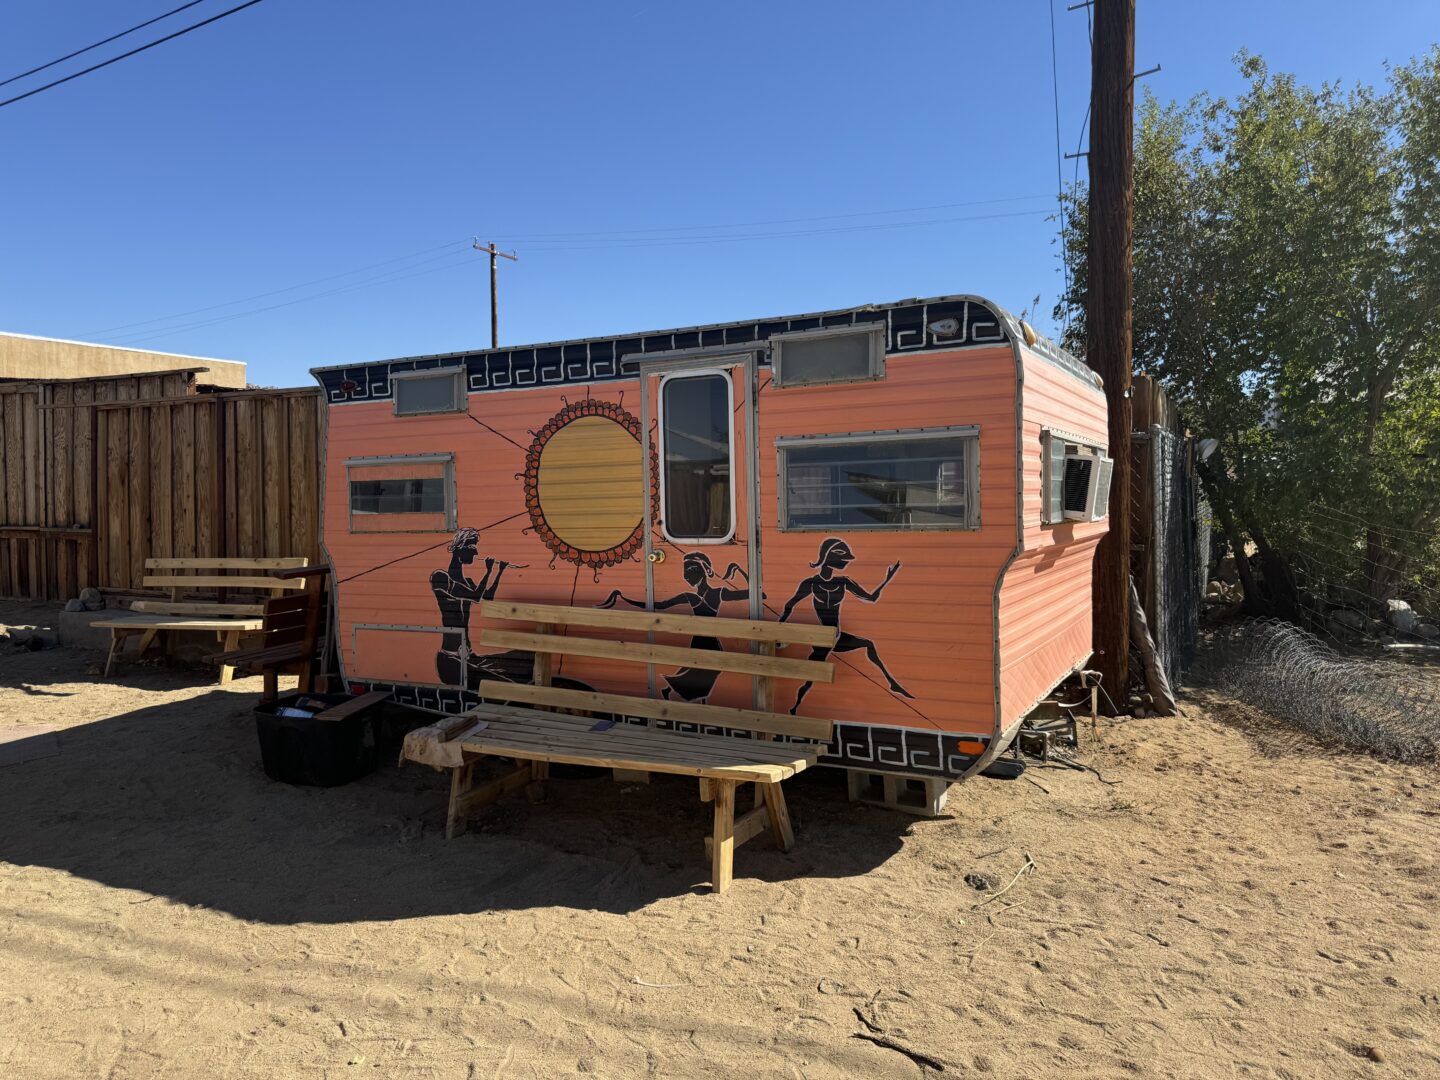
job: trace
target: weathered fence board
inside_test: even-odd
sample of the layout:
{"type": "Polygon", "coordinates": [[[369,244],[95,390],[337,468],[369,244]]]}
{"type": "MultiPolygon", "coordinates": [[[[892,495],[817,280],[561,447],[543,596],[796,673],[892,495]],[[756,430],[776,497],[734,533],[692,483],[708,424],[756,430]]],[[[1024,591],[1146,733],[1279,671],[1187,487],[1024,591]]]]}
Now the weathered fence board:
{"type": "Polygon", "coordinates": [[[315,389],[265,390],[197,394],[192,373],[178,372],[141,376],[0,385],[0,595],[63,601],[88,585],[139,589],[146,557],[318,555],[319,396],[315,389]]]}

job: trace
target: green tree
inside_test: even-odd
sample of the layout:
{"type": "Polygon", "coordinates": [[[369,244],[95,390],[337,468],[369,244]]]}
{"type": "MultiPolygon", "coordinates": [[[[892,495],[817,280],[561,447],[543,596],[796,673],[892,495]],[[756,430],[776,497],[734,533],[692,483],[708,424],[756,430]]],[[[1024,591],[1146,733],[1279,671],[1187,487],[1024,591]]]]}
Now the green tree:
{"type": "MultiPolygon", "coordinates": [[[[1369,88],[1303,87],[1292,76],[1272,74],[1258,57],[1237,58],[1248,86],[1234,101],[1203,96],[1182,105],[1145,97],[1137,113],[1135,159],[1134,336],[1136,369],[1156,375],[1182,407],[1194,432],[1220,440],[1220,450],[1201,474],[1234,549],[1255,543],[1264,573],[1243,579],[1251,611],[1296,617],[1332,604],[1373,607],[1398,592],[1424,602],[1436,597],[1436,534],[1440,521],[1440,47],[1392,73],[1383,94],[1369,88]]],[[[1084,349],[1086,223],[1084,190],[1071,190],[1063,254],[1071,270],[1071,287],[1056,306],[1070,349],[1084,349]]]]}

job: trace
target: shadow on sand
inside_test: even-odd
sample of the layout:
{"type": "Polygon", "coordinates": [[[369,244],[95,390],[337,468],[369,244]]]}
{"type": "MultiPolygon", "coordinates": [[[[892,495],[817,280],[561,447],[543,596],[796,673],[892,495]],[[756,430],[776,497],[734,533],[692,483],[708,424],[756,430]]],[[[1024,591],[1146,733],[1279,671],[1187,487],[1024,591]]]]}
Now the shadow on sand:
{"type": "MultiPolygon", "coordinates": [[[[442,836],[448,778],[420,765],[396,766],[393,746],[383,746],[381,770],[357,783],[332,789],[294,787],[268,780],[261,768],[249,697],[217,690],[191,699],[150,707],[60,731],[60,755],[0,769],[0,861],[56,869],[112,886],[272,924],[377,920],[547,906],[625,913],[667,896],[709,890],[702,842],[710,821],[692,779],[656,776],[650,785],[620,785],[607,778],[553,781],[547,802],[534,806],[514,796],[486,809],[466,835],[448,843],[442,836]]],[[[736,852],[736,881],[862,875],[898,851],[911,817],[848,805],[841,773],[816,769],[786,783],[799,842],[788,856],[759,838],[736,852]]]]}

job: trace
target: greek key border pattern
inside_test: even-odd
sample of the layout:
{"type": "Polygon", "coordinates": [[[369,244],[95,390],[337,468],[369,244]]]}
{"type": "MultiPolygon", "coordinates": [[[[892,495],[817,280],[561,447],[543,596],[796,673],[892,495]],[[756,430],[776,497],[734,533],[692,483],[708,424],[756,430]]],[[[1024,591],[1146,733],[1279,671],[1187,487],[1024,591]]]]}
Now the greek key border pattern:
{"type": "Polygon", "coordinates": [[[622,370],[622,359],[628,355],[763,342],[774,334],[876,321],[883,317],[887,327],[887,355],[1003,344],[1010,342],[1009,317],[973,300],[954,300],[850,309],[843,312],[690,329],[443,356],[382,361],[314,372],[331,404],[391,400],[391,372],[465,368],[469,393],[547,386],[603,382],[635,377],[633,372],[622,370]],[[930,322],[951,317],[960,322],[960,333],[938,340],[929,329],[930,322]]]}

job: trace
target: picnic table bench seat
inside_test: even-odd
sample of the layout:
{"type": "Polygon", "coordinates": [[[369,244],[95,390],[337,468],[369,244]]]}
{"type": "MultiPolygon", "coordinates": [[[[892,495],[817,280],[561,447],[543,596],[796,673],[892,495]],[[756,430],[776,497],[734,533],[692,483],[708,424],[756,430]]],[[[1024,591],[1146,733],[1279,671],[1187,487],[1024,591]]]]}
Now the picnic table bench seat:
{"type": "MultiPolygon", "coordinates": [[[[139,643],[134,655],[138,658],[162,633],[176,631],[214,632],[226,651],[237,650],[243,636],[263,630],[264,602],[254,595],[233,602],[227,598],[231,590],[249,593],[261,591],[277,597],[287,590],[304,588],[304,582],[285,579],[274,572],[303,567],[309,562],[305,557],[271,558],[146,558],[142,587],[169,590],[170,599],[145,599],[134,601],[129,612],[95,622],[91,625],[111,630],[111,644],[104,671],[107,678],[129,637],[138,635],[139,643]],[[220,591],[222,599],[195,601],[182,598],[197,590],[220,591]]],[[[233,676],[234,666],[221,662],[219,682],[224,686],[233,676]]]]}
{"type": "Polygon", "coordinates": [[[329,573],[328,565],[277,570],[273,576],[286,580],[301,580],[306,586],[305,593],[268,600],[263,606],[258,641],[247,648],[231,649],[211,656],[211,660],[239,671],[259,672],[263,678],[262,700],[273,700],[278,694],[278,675],[298,674],[300,692],[313,692],[316,688],[320,655],[323,650],[322,637],[326,625],[324,580],[329,573]]]}
{"type": "Polygon", "coordinates": [[[505,794],[522,789],[538,799],[551,762],[697,777],[701,800],[714,803],[713,827],[707,841],[714,890],[724,892],[732,882],[734,848],[768,830],[781,850],[789,851],[795,840],[781,785],[783,781],[815,764],[833,734],[832,721],[771,712],[776,678],[832,682],[831,663],[776,656],[783,644],[834,646],[835,628],[748,620],[487,601],[480,606],[488,624],[478,639],[482,645],[533,650],[535,657],[533,684],[485,680],[476,689],[483,702],[463,714],[409,733],[401,757],[452,772],[446,837],[460,834],[470,813],[505,794]],[[751,675],[755,680],[756,708],[748,709],[551,686],[553,662],[559,656],[595,657],[647,665],[680,666],[751,675]],[[658,632],[756,643],[759,652],[700,649],[592,636],[594,630],[658,632]],[[501,777],[476,785],[476,762],[485,757],[511,759],[518,767],[501,777]],[[756,784],[755,807],[736,817],[736,795],[740,785],[756,784]],[[506,630],[489,624],[502,620],[532,622],[532,632],[506,630]]]}

